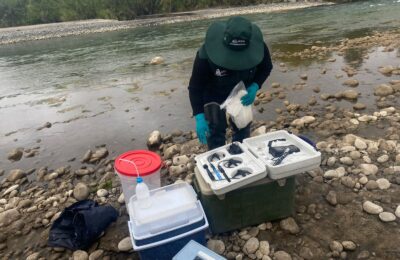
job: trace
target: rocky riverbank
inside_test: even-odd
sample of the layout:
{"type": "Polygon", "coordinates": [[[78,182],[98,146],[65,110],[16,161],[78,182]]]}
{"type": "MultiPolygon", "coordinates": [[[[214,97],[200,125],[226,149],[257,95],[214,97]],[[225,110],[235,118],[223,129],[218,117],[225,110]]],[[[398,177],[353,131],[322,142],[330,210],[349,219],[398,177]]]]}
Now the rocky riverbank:
{"type": "MultiPolygon", "coordinates": [[[[297,83],[289,86],[281,82],[273,82],[270,88],[259,93],[255,105],[259,114],[264,112],[263,105],[277,101],[282,105],[276,108],[277,117],[270,121],[262,120],[253,123],[252,136],[280,129],[285,129],[312,136],[322,154],[321,168],[297,176],[296,193],[296,212],[291,218],[265,223],[209,238],[207,246],[230,259],[265,259],[399,259],[400,187],[400,91],[399,62],[400,34],[394,31],[343,41],[334,46],[322,46],[317,43],[312,47],[292,54],[278,53],[280,61],[274,67],[284,73],[290,73],[284,57],[293,55],[302,59],[315,59],[327,61],[331,64],[338,64],[328,53],[334,52],[340,57],[350,50],[360,48],[364,60],[368,60],[372,54],[394,53],[390,63],[373,69],[383,79],[380,84],[371,86],[356,76],[363,73],[356,63],[341,67],[334,71],[321,66],[320,74],[324,76],[332,74],[344,84],[345,90],[332,93],[324,93],[307,73],[299,73],[297,83]],[[288,98],[289,91],[304,91],[310,87],[314,95],[304,97],[303,103],[295,103],[288,98]],[[371,105],[357,101],[366,95],[371,95],[371,105]],[[373,53],[368,48],[375,48],[373,53]]],[[[128,217],[119,180],[113,170],[113,160],[105,144],[94,149],[79,152],[80,166],[72,166],[69,162],[54,168],[47,167],[45,162],[27,169],[0,170],[0,176],[5,175],[0,184],[0,259],[138,259],[137,254],[133,252],[126,223],[128,217]],[[102,204],[110,204],[119,211],[119,218],[92,246],[84,251],[73,251],[47,246],[49,228],[65,207],[85,198],[90,198],[102,204]]],[[[149,135],[148,145],[163,157],[166,166],[162,170],[163,184],[185,181],[191,183],[193,178],[194,156],[206,150],[200,146],[193,131],[185,132],[178,130],[171,133],[162,133],[155,131],[149,135]]],[[[21,160],[38,149],[33,148],[10,151],[8,160],[21,160]]]]}
{"type": "Polygon", "coordinates": [[[138,27],[151,26],[189,21],[208,19],[236,15],[242,15],[258,13],[280,12],[297,9],[317,6],[330,4],[332,3],[312,2],[301,2],[297,3],[284,3],[235,8],[211,9],[189,12],[172,14],[164,17],[138,19],[129,21],[105,20],[98,19],[92,20],[67,22],[27,26],[4,28],[0,28],[0,45],[17,43],[20,42],[40,40],[86,34],[106,32],[129,29],[138,27]]]}

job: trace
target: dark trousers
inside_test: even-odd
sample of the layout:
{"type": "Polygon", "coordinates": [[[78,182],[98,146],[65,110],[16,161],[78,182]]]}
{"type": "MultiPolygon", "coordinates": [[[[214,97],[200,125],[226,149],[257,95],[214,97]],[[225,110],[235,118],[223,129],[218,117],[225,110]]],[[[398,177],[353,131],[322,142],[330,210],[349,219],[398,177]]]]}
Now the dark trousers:
{"type": "MultiPolygon", "coordinates": [[[[219,104],[215,102],[211,102],[204,106],[205,117],[209,124],[210,131],[207,139],[208,149],[211,150],[217,148],[226,144],[226,130],[228,126],[228,123],[226,119],[226,115],[224,111],[220,109],[219,104]]],[[[229,119],[229,123],[233,130],[232,142],[242,142],[246,138],[250,137],[250,130],[251,122],[245,127],[239,130],[231,119],[229,119]]]]}

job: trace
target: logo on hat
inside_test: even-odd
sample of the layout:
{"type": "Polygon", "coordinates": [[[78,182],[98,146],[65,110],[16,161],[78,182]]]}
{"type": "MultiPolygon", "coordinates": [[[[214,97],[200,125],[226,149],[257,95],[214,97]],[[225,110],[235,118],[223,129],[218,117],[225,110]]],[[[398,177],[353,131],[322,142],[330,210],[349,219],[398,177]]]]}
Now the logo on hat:
{"type": "Polygon", "coordinates": [[[248,41],[243,39],[232,39],[230,43],[229,44],[229,45],[234,46],[246,46],[248,45],[248,41]]]}
{"type": "Polygon", "coordinates": [[[227,71],[225,70],[216,69],[215,74],[216,76],[221,77],[226,76],[227,75],[227,71]]]}

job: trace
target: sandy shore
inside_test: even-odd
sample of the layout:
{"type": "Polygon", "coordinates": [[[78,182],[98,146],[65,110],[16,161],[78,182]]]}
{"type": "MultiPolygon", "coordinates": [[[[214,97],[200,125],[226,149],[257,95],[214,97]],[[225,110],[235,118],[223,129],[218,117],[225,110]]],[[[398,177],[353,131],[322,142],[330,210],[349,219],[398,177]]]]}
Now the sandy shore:
{"type": "Polygon", "coordinates": [[[169,16],[152,18],[148,18],[126,21],[109,20],[99,19],[46,24],[16,27],[0,28],[0,45],[11,44],[21,42],[63,37],[75,35],[114,31],[134,28],[142,26],[152,26],[164,24],[168,24],[181,22],[215,18],[228,16],[261,13],[278,12],[330,4],[332,3],[280,3],[278,4],[273,4],[234,8],[212,9],[200,10],[192,12],[176,13],[169,16]]]}

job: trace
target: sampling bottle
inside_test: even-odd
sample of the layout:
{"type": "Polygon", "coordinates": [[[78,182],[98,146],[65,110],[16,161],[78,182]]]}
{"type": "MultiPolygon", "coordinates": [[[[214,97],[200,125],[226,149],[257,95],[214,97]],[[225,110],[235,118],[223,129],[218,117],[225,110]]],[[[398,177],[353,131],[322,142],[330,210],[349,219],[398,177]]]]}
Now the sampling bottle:
{"type": "Polygon", "coordinates": [[[142,177],[138,176],[140,177],[137,177],[136,194],[137,198],[138,206],[143,209],[148,208],[152,205],[151,204],[150,192],[147,185],[144,183],[142,177]]]}

